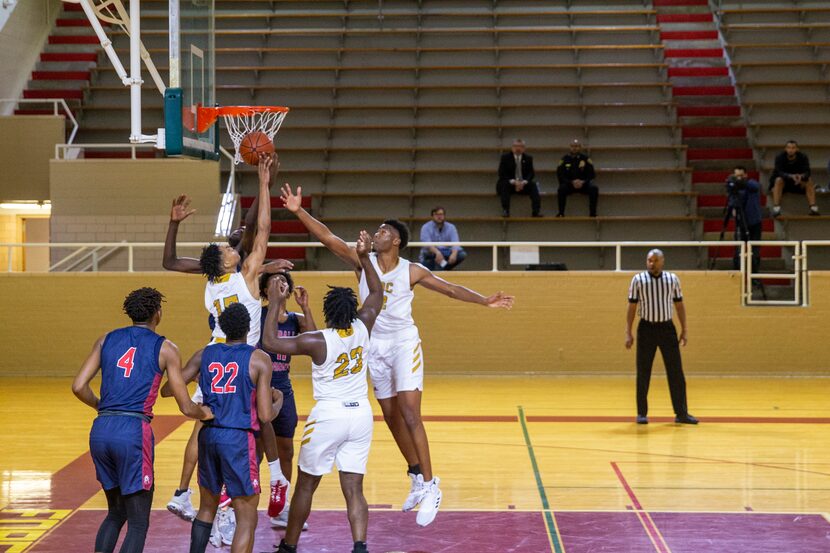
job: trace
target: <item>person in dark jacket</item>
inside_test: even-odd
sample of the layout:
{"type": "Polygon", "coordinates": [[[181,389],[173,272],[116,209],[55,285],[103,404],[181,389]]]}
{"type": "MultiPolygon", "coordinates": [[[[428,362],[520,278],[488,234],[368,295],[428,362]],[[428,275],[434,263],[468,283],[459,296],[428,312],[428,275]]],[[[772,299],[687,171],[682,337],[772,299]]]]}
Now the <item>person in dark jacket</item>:
{"type": "Polygon", "coordinates": [[[575,139],[570,143],[570,153],[561,158],[557,171],[557,175],[559,183],[558,194],[558,212],[557,217],[564,217],[567,198],[570,194],[577,193],[589,195],[589,213],[590,217],[596,217],[599,191],[597,186],[593,182],[595,178],[595,171],[592,161],[586,154],[582,153],[582,145],[580,141],[575,139]]]}
{"type": "Polygon", "coordinates": [[[497,193],[501,198],[502,212],[502,217],[510,217],[510,198],[512,194],[522,194],[530,196],[533,217],[542,217],[540,210],[541,204],[539,188],[535,175],[532,156],[525,154],[526,143],[523,139],[517,138],[512,143],[511,152],[502,154],[498,170],[497,193]]]}
{"type": "MultiPolygon", "coordinates": [[[[755,180],[748,177],[745,167],[741,166],[736,166],[726,182],[726,188],[728,200],[727,209],[731,210],[730,217],[735,219],[735,231],[734,236],[735,240],[748,241],[757,241],[762,239],[762,214],[759,183],[755,180]]],[[[752,272],[758,272],[760,261],[760,247],[755,246],[753,250],[752,261],[752,272]]],[[[733,270],[740,270],[740,248],[736,246],[733,261],[733,270]]]]}
{"type": "Polygon", "coordinates": [[[800,194],[805,194],[809,205],[809,215],[814,216],[820,215],[816,202],[816,193],[815,186],[811,178],[811,172],[809,159],[806,154],[799,151],[797,141],[789,140],[785,146],[785,150],[776,156],[774,170],[770,178],[770,188],[773,194],[773,202],[772,213],[774,218],[781,215],[780,201],[784,192],[800,194]]]}

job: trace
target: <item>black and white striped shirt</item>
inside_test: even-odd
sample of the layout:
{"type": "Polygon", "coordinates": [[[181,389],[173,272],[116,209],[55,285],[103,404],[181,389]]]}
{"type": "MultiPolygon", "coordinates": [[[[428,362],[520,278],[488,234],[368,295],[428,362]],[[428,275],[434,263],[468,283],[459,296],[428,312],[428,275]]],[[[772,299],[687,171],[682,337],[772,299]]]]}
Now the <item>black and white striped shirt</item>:
{"type": "Polygon", "coordinates": [[[671,321],[673,316],[673,303],[683,301],[679,279],[675,274],[664,271],[657,277],[652,276],[649,272],[645,271],[634,276],[631,282],[628,298],[630,303],[639,303],[639,314],[642,319],[649,322],[660,322],[671,321]]]}

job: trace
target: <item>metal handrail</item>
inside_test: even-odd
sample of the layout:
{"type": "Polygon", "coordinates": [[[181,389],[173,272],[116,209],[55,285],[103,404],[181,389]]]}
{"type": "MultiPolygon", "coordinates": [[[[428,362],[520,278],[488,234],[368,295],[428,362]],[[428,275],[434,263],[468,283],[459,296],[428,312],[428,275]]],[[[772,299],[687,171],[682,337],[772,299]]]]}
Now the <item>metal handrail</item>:
{"type": "Polygon", "coordinates": [[[67,141],[67,144],[72,144],[79,129],[79,125],[74,115],[66,102],[63,98],[50,98],[46,99],[0,99],[0,104],[12,103],[21,104],[27,103],[30,104],[38,104],[51,103],[53,106],[53,113],[55,116],[59,116],[58,104],[62,107],[64,112],[73,125],[73,128],[67,141]]]}

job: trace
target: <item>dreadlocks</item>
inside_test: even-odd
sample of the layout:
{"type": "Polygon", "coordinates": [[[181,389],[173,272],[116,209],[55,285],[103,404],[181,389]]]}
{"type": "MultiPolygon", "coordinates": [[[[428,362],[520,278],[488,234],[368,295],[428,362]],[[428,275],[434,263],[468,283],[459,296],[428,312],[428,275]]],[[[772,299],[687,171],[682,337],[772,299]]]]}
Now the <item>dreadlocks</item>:
{"type": "Polygon", "coordinates": [[[135,323],[144,323],[149,322],[152,318],[161,308],[161,304],[164,300],[164,296],[156,289],[148,287],[144,287],[133,291],[127,295],[123,303],[123,312],[135,323]]]}
{"type": "Polygon", "coordinates": [[[211,243],[203,248],[199,261],[202,272],[211,283],[223,275],[222,253],[220,248],[216,243],[211,243]]]}
{"type": "Polygon", "coordinates": [[[221,329],[225,334],[228,341],[236,341],[243,340],[249,331],[251,319],[246,307],[240,303],[234,303],[225,309],[219,316],[218,322],[221,329]]]}
{"type": "Polygon", "coordinates": [[[348,287],[337,287],[329,286],[330,290],[326,293],[323,303],[323,309],[327,327],[337,329],[348,329],[351,325],[353,320],[358,317],[357,310],[358,303],[357,298],[353,290],[348,287]]]}
{"type": "Polygon", "coordinates": [[[406,247],[409,241],[409,230],[406,224],[396,219],[388,219],[383,222],[383,224],[393,227],[398,233],[400,238],[399,250],[406,247]]]}

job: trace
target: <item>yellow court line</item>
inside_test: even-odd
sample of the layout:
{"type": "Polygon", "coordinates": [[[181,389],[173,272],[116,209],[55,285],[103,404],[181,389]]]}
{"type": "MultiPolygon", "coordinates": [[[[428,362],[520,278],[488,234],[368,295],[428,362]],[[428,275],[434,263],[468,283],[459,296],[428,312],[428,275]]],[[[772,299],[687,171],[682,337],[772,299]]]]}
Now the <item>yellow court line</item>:
{"type": "Polygon", "coordinates": [[[21,553],[28,551],[48,536],[52,532],[64,524],[68,520],[77,512],[80,510],[80,506],[71,511],[67,516],[62,519],[54,526],[46,531],[45,533],[22,550],[21,553]]]}

